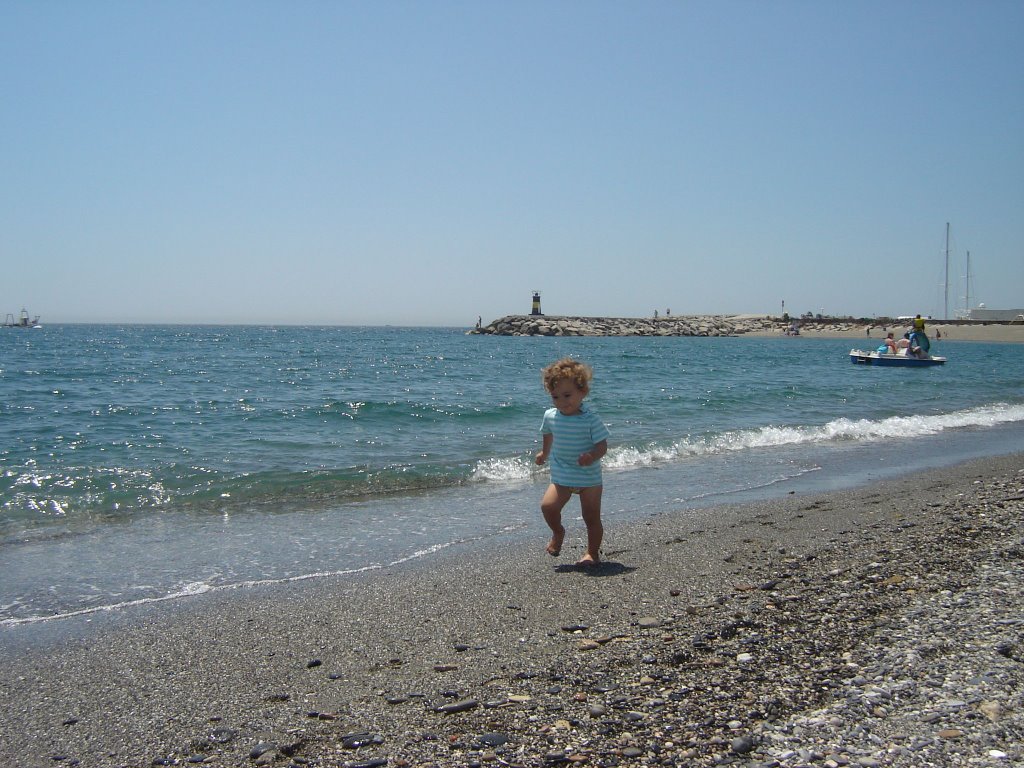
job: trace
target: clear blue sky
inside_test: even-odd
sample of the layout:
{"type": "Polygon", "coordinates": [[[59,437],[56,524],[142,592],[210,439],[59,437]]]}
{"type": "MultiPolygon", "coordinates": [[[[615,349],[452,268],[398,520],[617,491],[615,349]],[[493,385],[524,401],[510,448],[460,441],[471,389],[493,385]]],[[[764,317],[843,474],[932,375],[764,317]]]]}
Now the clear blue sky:
{"type": "Polygon", "coordinates": [[[946,221],[952,224],[949,312],[963,305],[964,252],[971,252],[972,299],[994,307],[1024,307],[1024,3],[1019,0],[795,2],[644,1],[208,2],[0,0],[0,84],[3,146],[0,152],[0,312],[36,312],[46,321],[465,325],[529,311],[532,290],[541,290],[546,314],[640,316],[670,308],[677,314],[790,311],[862,315],[943,312],[946,221]]]}

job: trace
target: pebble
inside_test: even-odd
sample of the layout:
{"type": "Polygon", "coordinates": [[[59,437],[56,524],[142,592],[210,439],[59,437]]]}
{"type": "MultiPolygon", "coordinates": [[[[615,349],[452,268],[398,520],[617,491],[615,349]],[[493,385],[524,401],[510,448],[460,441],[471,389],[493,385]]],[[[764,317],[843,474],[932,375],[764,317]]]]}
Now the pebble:
{"type": "Polygon", "coordinates": [[[468,699],[449,704],[440,706],[435,708],[435,712],[446,714],[454,714],[468,711],[479,706],[479,702],[474,699],[468,699]]]}

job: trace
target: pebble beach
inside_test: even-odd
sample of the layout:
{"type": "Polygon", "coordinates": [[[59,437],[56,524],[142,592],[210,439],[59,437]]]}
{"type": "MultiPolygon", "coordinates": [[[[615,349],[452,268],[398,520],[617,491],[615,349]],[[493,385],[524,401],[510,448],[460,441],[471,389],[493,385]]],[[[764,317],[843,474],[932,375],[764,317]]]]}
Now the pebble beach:
{"type": "Polygon", "coordinates": [[[223,593],[108,618],[5,630],[0,647],[0,755],[6,765],[29,766],[560,766],[1003,766],[1024,762],[1024,455],[1016,454],[845,491],[668,514],[606,530],[604,563],[591,571],[573,567],[582,547],[582,523],[573,521],[560,560],[546,556],[542,539],[487,552],[452,550],[427,569],[412,565],[369,577],[223,593]]]}

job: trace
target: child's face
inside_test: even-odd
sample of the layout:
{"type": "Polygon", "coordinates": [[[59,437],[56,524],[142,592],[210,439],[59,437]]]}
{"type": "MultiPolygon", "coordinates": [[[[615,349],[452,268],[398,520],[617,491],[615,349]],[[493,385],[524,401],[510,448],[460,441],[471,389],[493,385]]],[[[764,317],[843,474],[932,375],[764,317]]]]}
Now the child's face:
{"type": "Polygon", "coordinates": [[[564,379],[557,382],[550,392],[554,406],[564,415],[572,415],[579,413],[581,404],[587,394],[569,379],[564,379]]]}

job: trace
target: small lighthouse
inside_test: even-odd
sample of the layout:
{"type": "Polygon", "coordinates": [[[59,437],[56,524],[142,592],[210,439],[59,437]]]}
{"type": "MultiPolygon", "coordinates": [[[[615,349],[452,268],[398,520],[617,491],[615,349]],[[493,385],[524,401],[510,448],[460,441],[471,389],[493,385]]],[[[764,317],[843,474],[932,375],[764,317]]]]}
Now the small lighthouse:
{"type": "Polygon", "coordinates": [[[532,315],[542,315],[541,309],[540,296],[540,292],[535,290],[533,293],[532,304],[532,315]]]}

